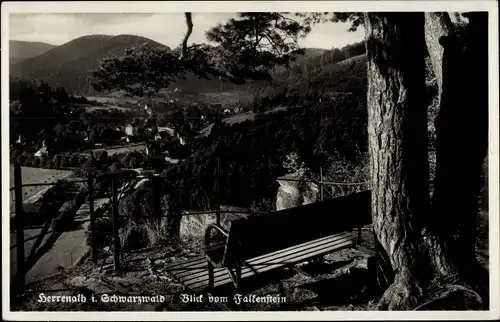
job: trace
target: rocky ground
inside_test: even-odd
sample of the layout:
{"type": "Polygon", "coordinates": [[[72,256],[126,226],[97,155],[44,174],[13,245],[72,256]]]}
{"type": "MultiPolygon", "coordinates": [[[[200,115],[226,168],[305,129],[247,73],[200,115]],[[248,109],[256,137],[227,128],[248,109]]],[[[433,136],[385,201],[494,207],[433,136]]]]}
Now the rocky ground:
{"type": "MultiPolygon", "coordinates": [[[[28,285],[27,290],[22,299],[21,311],[81,310],[86,311],[194,311],[240,309],[234,305],[232,291],[221,289],[213,295],[211,304],[208,300],[208,295],[204,293],[200,302],[196,302],[200,297],[192,297],[188,303],[184,300],[189,293],[184,288],[172,275],[165,271],[165,266],[174,261],[180,261],[201,255],[199,239],[186,239],[178,246],[159,246],[122,255],[123,269],[118,273],[114,272],[111,255],[97,267],[88,261],[50,278],[28,285]],[[149,303],[139,303],[140,298],[135,298],[136,303],[110,303],[114,300],[121,301],[120,296],[149,296],[149,303]],[[74,303],[48,302],[54,298],[48,296],[68,295],[77,296],[78,301],[74,303]],[[228,301],[222,306],[213,302],[215,298],[222,302],[226,296],[228,301]]],[[[369,250],[347,249],[325,256],[325,263],[320,266],[302,265],[300,273],[290,270],[281,271],[271,276],[265,276],[249,281],[243,295],[255,298],[270,298],[272,302],[246,303],[246,310],[370,310],[376,297],[366,291],[364,274],[366,274],[366,259],[371,255],[369,250]]],[[[366,230],[363,234],[363,247],[371,248],[372,243],[370,231],[366,230]]]]}
{"type": "MultiPolygon", "coordinates": [[[[200,238],[185,239],[177,246],[157,246],[122,255],[122,271],[114,273],[112,255],[105,259],[97,266],[87,260],[80,265],[62,271],[57,275],[29,285],[26,292],[22,297],[20,309],[24,311],[205,311],[232,310],[271,311],[275,310],[298,311],[340,311],[373,310],[381,295],[380,289],[368,288],[369,282],[367,267],[367,259],[373,256],[373,236],[370,229],[366,227],[363,231],[363,242],[359,249],[347,249],[325,256],[325,263],[319,266],[305,264],[300,267],[301,272],[290,270],[282,270],[271,275],[250,279],[243,284],[244,290],[241,294],[249,298],[270,299],[274,301],[248,303],[242,308],[234,305],[234,294],[231,289],[218,289],[212,296],[212,302],[208,301],[208,293],[191,294],[171,275],[165,269],[166,265],[202,255],[200,238]],[[49,302],[49,296],[65,295],[78,296],[76,303],[49,302]],[[228,299],[223,305],[215,303],[214,298],[220,301],[228,299]],[[132,296],[149,296],[144,299],[132,296]],[[127,297],[128,302],[119,303],[127,297]]],[[[484,266],[488,265],[487,252],[478,252],[478,258],[484,266]]]]}

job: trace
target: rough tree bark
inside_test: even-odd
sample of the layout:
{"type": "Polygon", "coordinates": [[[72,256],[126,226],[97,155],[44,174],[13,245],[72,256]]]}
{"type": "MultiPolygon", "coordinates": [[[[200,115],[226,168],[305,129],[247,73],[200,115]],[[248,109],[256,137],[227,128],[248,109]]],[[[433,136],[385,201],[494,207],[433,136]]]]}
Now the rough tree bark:
{"type": "Polygon", "coordinates": [[[439,42],[441,37],[450,35],[454,27],[448,13],[444,12],[425,12],[425,36],[426,44],[437,82],[439,91],[439,98],[442,90],[442,71],[443,49],[439,42]]]}
{"type": "Polygon", "coordinates": [[[365,19],[368,78],[368,128],[372,184],[372,212],[375,236],[394,271],[394,280],[380,301],[380,309],[408,309],[415,306],[432,281],[443,284],[450,283],[450,277],[458,277],[452,281],[470,286],[483,297],[479,301],[487,302],[487,288],[474,288],[474,281],[487,286],[487,272],[481,271],[475,263],[474,246],[478,199],[482,161],[487,149],[487,18],[485,13],[471,13],[469,32],[463,42],[467,44],[467,51],[462,48],[443,14],[404,13],[367,13],[365,19]],[[424,59],[426,40],[440,86],[440,111],[436,122],[438,159],[435,188],[431,210],[429,199],[428,178],[426,111],[424,96],[424,59]]]}
{"type": "Polygon", "coordinates": [[[394,273],[394,281],[381,300],[381,309],[406,309],[415,305],[425,286],[420,283],[426,280],[424,275],[428,271],[419,251],[420,220],[428,210],[429,202],[427,144],[427,112],[425,106],[425,62],[424,13],[366,13],[365,18],[367,57],[368,89],[368,130],[372,185],[372,213],[375,236],[389,259],[394,273]]]}
{"type": "MultiPolygon", "coordinates": [[[[428,240],[434,241],[428,245],[432,260],[435,264],[436,273],[444,277],[456,275],[464,282],[475,286],[487,285],[488,273],[477,264],[475,254],[475,246],[478,205],[483,161],[487,151],[488,137],[488,75],[487,30],[488,18],[487,13],[471,13],[469,19],[469,25],[464,35],[457,35],[447,26],[449,18],[439,19],[435,17],[442,14],[427,14],[428,26],[435,26],[431,29],[445,31],[437,34],[442,37],[427,37],[427,45],[433,61],[436,77],[441,78],[439,112],[435,122],[436,126],[436,172],[432,208],[426,221],[428,240]]],[[[476,289],[487,303],[487,287],[476,289]]]]}
{"type": "Polygon", "coordinates": [[[180,203],[175,199],[177,198],[171,195],[167,195],[165,199],[166,204],[164,205],[165,207],[164,211],[165,211],[167,215],[166,220],[166,230],[170,240],[177,243],[180,239],[180,228],[182,217],[182,211],[180,203]]]}

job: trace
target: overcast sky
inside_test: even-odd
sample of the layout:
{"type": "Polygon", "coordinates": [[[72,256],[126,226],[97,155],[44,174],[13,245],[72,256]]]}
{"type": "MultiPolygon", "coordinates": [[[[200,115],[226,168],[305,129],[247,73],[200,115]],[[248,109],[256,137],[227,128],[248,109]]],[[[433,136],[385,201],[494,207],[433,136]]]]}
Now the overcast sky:
{"type": "MultiPolygon", "coordinates": [[[[9,32],[11,40],[38,41],[56,45],[60,45],[74,39],[85,35],[100,34],[110,35],[131,34],[146,37],[172,47],[179,46],[186,29],[183,13],[160,13],[156,14],[134,13],[79,13],[75,14],[10,14],[9,32]]],[[[364,30],[359,30],[355,32],[347,32],[348,25],[339,23],[327,23],[314,26],[312,32],[304,39],[300,39],[300,47],[307,47],[331,49],[333,47],[340,47],[363,40],[364,30]]],[[[193,13],[194,30],[189,42],[201,43],[205,41],[205,32],[211,27],[219,23],[223,23],[236,14],[230,13],[193,13]]]]}

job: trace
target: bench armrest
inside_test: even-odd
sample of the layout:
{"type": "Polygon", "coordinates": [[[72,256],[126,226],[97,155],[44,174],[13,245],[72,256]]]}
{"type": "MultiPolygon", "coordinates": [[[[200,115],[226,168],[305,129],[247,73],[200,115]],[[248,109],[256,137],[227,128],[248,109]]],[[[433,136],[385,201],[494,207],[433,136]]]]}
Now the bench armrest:
{"type": "Polygon", "coordinates": [[[213,229],[217,230],[221,233],[227,238],[228,234],[228,232],[222,227],[216,224],[211,224],[209,225],[208,225],[205,232],[204,245],[206,246],[210,246],[210,236],[213,229]]]}

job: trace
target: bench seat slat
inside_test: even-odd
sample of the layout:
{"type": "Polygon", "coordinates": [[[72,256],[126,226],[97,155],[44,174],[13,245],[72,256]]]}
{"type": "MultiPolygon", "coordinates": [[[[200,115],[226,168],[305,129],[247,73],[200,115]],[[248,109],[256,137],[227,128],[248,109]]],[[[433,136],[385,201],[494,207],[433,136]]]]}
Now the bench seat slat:
{"type": "MultiPolygon", "coordinates": [[[[270,258],[274,257],[275,261],[279,261],[283,256],[289,255],[305,251],[306,250],[311,247],[315,247],[324,243],[330,242],[340,238],[345,238],[354,234],[350,232],[342,232],[314,240],[301,244],[253,258],[242,263],[242,274],[247,270],[249,270],[248,264],[255,265],[264,261],[268,262],[270,258]]],[[[187,272],[183,272],[179,273],[179,277],[183,277],[189,275],[191,279],[199,276],[205,274],[204,270],[207,268],[206,263],[198,266],[200,269],[197,274],[193,271],[187,272]]],[[[218,276],[215,274],[223,274],[223,271],[214,270],[214,277],[218,276]]]]}
{"type": "MultiPolygon", "coordinates": [[[[270,259],[275,263],[292,258],[308,251],[316,247],[334,242],[337,240],[342,240],[350,237],[353,238],[354,234],[347,232],[342,233],[336,234],[314,240],[298,245],[264,255],[253,258],[242,263],[242,274],[254,267],[259,266],[259,264],[265,264],[260,266],[270,265],[270,259]]],[[[204,275],[205,271],[200,271],[198,274],[192,274],[195,272],[184,273],[178,277],[190,275],[188,279],[196,278],[200,275],[204,275]]],[[[215,269],[214,271],[214,277],[217,276],[215,269]]],[[[206,263],[203,267],[206,269],[206,263]]],[[[219,274],[223,274],[221,271],[219,274]]]]}
{"type": "MultiPolygon", "coordinates": [[[[272,270],[277,269],[291,263],[285,263],[275,264],[263,266],[257,271],[249,270],[244,273],[242,271],[242,278],[246,278],[260,273],[268,272],[272,270]]],[[[194,282],[192,280],[187,283],[188,288],[196,292],[202,290],[208,286],[208,273],[205,279],[197,281],[193,284],[190,283],[194,282]]],[[[340,243],[331,248],[316,252],[313,256],[319,256],[333,251],[342,249],[353,245],[353,241],[347,241],[340,243]]],[[[221,275],[216,280],[214,277],[214,287],[221,286],[232,281],[226,270],[222,268],[220,269],[225,271],[227,276],[221,275]]],[[[308,255],[302,256],[301,260],[310,258],[312,254],[306,254],[308,255]]]]}
{"type": "MultiPolygon", "coordinates": [[[[299,245],[248,260],[243,263],[242,272],[242,278],[248,277],[260,273],[265,272],[287,265],[299,263],[313,257],[324,255],[337,250],[354,245],[356,237],[353,233],[342,233],[333,235],[310,242],[299,245]]],[[[187,287],[194,291],[204,288],[208,285],[208,275],[207,264],[204,269],[198,273],[192,274],[185,274],[180,278],[187,287]]],[[[225,268],[214,268],[214,287],[220,286],[231,281],[231,279],[225,268]]]]}

